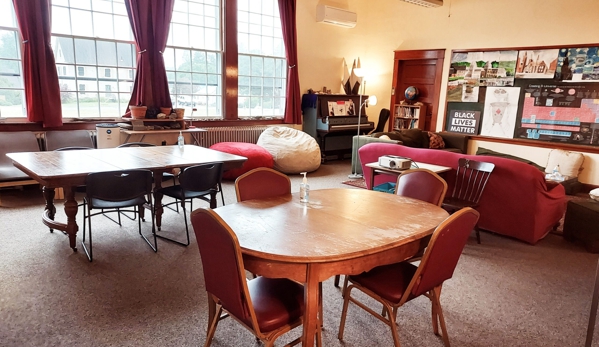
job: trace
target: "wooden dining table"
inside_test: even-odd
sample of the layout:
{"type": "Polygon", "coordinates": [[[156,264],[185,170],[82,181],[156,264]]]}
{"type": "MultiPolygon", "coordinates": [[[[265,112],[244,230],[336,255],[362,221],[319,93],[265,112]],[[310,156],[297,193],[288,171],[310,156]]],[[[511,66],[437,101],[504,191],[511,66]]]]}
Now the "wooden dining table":
{"type": "MultiPolygon", "coordinates": [[[[76,252],[76,236],[78,229],[76,218],[78,204],[75,198],[75,188],[85,184],[86,177],[89,173],[138,169],[146,169],[153,172],[154,182],[154,202],[156,225],[160,229],[163,210],[162,202],[162,173],[173,169],[214,162],[224,162],[224,170],[241,167],[248,158],[192,145],[186,145],[182,148],[170,146],[134,147],[85,150],[8,153],[7,156],[13,160],[13,164],[43,186],[43,192],[46,203],[42,217],[43,223],[52,229],[62,230],[68,234],[70,247],[76,252]],[[55,188],[64,188],[65,197],[64,208],[67,219],[66,223],[59,222],[54,220],[56,209],[54,205],[55,188]]],[[[212,201],[210,207],[216,207],[216,201],[212,201]]]]}
{"type": "Polygon", "coordinates": [[[327,189],[310,191],[309,203],[300,203],[298,193],[257,200],[249,200],[216,208],[215,212],[230,226],[237,236],[242,250],[244,267],[253,273],[271,278],[288,278],[305,284],[305,312],[303,328],[303,346],[313,347],[320,322],[318,315],[319,307],[319,286],[322,281],[339,274],[358,274],[378,266],[406,260],[424,248],[436,226],[448,217],[448,212],[435,205],[406,197],[363,189],[327,189]]]}

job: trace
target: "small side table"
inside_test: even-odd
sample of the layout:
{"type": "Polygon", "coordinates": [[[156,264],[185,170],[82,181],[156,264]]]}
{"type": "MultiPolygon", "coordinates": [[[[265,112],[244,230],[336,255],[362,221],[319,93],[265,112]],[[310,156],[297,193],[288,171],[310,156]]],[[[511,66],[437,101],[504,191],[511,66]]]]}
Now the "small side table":
{"type": "Polygon", "coordinates": [[[583,242],[588,251],[594,253],[599,253],[599,202],[589,199],[577,201],[572,200],[568,202],[564,220],[563,235],[566,240],[571,241],[579,240],[583,242]]]}
{"type": "Polygon", "coordinates": [[[565,175],[564,180],[557,181],[559,180],[553,180],[550,176],[550,174],[546,174],[546,180],[550,186],[551,184],[555,185],[560,184],[565,187],[565,193],[568,195],[576,195],[581,190],[582,186],[583,185],[579,182],[577,177],[572,177],[566,176],[565,175]]]}

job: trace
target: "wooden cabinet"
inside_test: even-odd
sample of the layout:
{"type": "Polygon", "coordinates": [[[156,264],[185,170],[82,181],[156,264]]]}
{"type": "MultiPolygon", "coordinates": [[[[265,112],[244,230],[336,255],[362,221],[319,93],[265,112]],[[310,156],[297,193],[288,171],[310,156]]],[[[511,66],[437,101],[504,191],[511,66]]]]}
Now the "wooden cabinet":
{"type": "Polygon", "coordinates": [[[409,129],[418,128],[423,129],[424,121],[426,113],[426,105],[395,104],[394,106],[392,118],[391,123],[394,130],[409,129]]]}

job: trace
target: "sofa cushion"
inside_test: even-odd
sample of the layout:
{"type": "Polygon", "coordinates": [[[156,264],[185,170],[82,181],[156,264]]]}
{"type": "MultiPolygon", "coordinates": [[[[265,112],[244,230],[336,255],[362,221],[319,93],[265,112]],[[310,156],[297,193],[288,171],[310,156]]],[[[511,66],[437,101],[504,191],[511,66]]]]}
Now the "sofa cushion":
{"type": "Polygon", "coordinates": [[[431,132],[426,132],[428,133],[429,141],[429,148],[434,149],[441,149],[445,148],[445,144],[443,138],[438,134],[431,132]]]}
{"type": "Polygon", "coordinates": [[[546,169],[541,166],[530,160],[523,158],[495,151],[481,147],[480,146],[477,150],[476,155],[483,155],[499,157],[515,160],[529,164],[535,167],[541,171],[543,171],[546,169]]]}
{"type": "Polygon", "coordinates": [[[584,161],[584,154],[577,152],[572,152],[559,149],[554,149],[549,152],[549,156],[547,166],[545,169],[545,173],[552,173],[553,169],[559,164],[559,170],[562,175],[567,176],[572,178],[577,177],[582,169],[582,165],[584,161]]]}

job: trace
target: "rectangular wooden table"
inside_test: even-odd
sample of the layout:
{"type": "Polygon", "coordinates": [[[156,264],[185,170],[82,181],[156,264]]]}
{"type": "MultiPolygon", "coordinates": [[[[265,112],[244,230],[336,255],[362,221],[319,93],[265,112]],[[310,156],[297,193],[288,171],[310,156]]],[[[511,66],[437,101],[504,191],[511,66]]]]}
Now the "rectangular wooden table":
{"type": "Polygon", "coordinates": [[[358,274],[378,266],[402,261],[411,257],[426,246],[427,238],[449,214],[437,205],[406,197],[360,189],[327,189],[311,191],[309,203],[300,203],[298,193],[258,200],[248,200],[214,209],[236,234],[242,249],[244,267],[253,273],[272,278],[288,278],[305,284],[305,308],[302,346],[313,346],[319,323],[319,286],[322,281],[339,274],[358,274]]]}
{"type": "MultiPolygon", "coordinates": [[[[376,162],[365,164],[371,172],[370,179],[370,189],[372,190],[374,186],[374,179],[375,175],[382,174],[390,175],[398,177],[402,172],[407,170],[401,170],[388,168],[381,166],[376,162]]],[[[441,173],[449,171],[453,168],[450,167],[419,162],[413,162],[411,169],[420,168],[427,169],[432,171],[436,173],[441,173]]]]}
{"type": "Polygon", "coordinates": [[[247,158],[192,145],[185,145],[183,149],[173,146],[135,147],[71,151],[24,152],[7,154],[13,161],[14,165],[26,173],[42,185],[46,204],[42,219],[49,228],[65,231],[69,237],[70,247],[76,252],[76,235],[78,228],[76,217],[78,206],[75,196],[75,187],[85,184],[86,177],[89,173],[136,169],[144,169],[151,170],[154,175],[154,194],[155,200],[156,226],[160,228],[163,209],[161,204],[162,198],[160,191],[162,180],[162,173],[173,169],[214,162],[224,162],[224,170],[241,167],[247,158]],[[55,221],[54,189],[64,187],[65,197],[64,207],[67,218],[67,224],[55,221]]]}
{"type": "Polygon", "coordinates": [[[186,129],[174,129],[152,130],[135,130],[123,129],[120,131],[128,135],[127,136],[124,141],[124,143],[128,143],[132,135],[138,135],[141,137],[137,140],[142,143],[146,135],[169,134],[178,133],[180,132],[186,134],[186,133],[190,134],[192,138],[195,145],[199,145],[200,143],[199,135],[207,131],[206,129],[198,128],[190,128],[186,129]]]}

